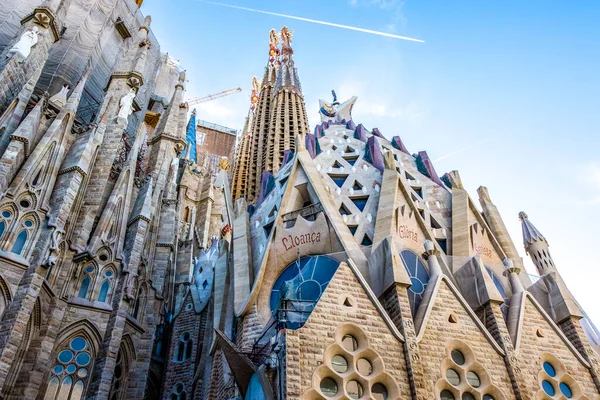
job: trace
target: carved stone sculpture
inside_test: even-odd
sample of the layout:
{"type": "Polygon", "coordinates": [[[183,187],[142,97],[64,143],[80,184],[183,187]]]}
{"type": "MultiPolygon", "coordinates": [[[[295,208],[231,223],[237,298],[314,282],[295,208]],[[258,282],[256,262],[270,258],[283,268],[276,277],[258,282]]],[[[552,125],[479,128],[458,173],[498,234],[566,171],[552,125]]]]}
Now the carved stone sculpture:
{"type": "Polygon", "coordinates": [[[118,117],[121,118],[127,119],[129,115],[131,115],[133,111],[133,102],[136,95],[134,90],[132,88],[126,95],[121,98],[120,103],[120,107],[118,117]]]}
{"type": "Polygon", "coordinates": [[[33,26],[31,29],[24,32],[18,42],[11,48],[7,54],[7,58],[11,57],[16,54],[21,55],[24,62],[28,57],[32,49],[38,42],[39,29],[37,26],[33,26]]]}

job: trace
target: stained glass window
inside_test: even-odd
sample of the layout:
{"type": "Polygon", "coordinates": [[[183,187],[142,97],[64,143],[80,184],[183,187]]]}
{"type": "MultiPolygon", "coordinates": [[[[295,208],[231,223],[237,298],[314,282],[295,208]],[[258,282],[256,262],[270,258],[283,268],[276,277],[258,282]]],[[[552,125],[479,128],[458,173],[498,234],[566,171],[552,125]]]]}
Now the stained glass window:
{"type": "Polygon", "coordinates": [[[410,303],[413,316],[415,315],[421,301],[429,280],[429,275],[422,261],[416,254],[409,250],[403,250],[400,255],[411,280],[411,285],[408,290],[410,303]]]}
{"type": "Polygon", "coordinates": [[[89,276],[86,276],[81,282],[80,291],[79,289],[78,297],[82,298],[86,298],[87,297],[88,289],[89,291],[90,280],[89,276]]]}
{"type": "Polygon", "coordinates": [[[56,358],[54,366],[51,370],[51,373],[44,400],[80,400],[83,396],[85,385],[91,369],[91,365],[92,357],[87,340],[80,336],[74,338],[60,350],[56,358]]]}
{"type": "Polygon", "coordinates": [[[11,252],[12,252],[19,255],[22,253],[26,243],[27,242],[28,234],[26,230],[24,230],[19,233],[13,246],[11,250],[11,252]]]}
{"type": "Polygon", "coordinates": [[[270,299],[271,310],[275,318],[284,323],[288,329],[297,329],[305,323],[317,302],[337,269],[339,262],[327,256],[309,256],[293,262],[280,274],[273,287],[270,299]]]}

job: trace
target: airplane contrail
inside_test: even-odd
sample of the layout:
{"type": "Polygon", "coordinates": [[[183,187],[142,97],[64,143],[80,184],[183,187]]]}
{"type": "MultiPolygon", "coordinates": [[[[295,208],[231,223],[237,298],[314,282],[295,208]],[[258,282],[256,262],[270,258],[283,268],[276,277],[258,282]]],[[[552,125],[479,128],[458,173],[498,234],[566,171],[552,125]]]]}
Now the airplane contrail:
{"type": "Polygon", "coordinates": [[[498,135],[494,135],[481,140],[473,144],[466,147],[462,148],[433,160],[433,162],[437,162],[444,159],[452,156],[470,149],[486,142],[496,137],[498,135]]]}
{"type": "Polygon", "coordinates": [[[277,13],[228,4],[210,1],[208,0],[195,0],[201,2],[226,7],[247,11],[269,15],[292,19],[307,22],[334,27],[356,31],[366,33],[403,40],[424,43],[424,40],[402,36],[384,32],[377,31],[356,27],[311,19],[295,16],[277,13]]]}

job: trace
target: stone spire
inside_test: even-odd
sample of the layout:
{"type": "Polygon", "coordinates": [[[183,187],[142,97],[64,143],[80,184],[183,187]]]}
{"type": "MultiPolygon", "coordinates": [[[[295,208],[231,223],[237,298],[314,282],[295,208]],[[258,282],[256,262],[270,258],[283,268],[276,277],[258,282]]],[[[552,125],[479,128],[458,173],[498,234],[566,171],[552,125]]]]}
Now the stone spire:
{"type": "Polygon", "coordinates": [[[280,34],[282,42],[281,59],[273,92],[273,105],[271,109],[269,128],[269,134],[265,143],[266,148],[263,154],[261,172],[270,171],[275,175],[283,163],[285,149],[296,152],[296,140],[304,141],[304,134],[309,132],[305,105],[297,72],[293,59],[293,50],[291,46],[293,32],[286,27],[283,27],[280,34]]]}
{"type": "Polygon", "coordinates": [[[192,112],[186,128],[186,145],[187,147],[185,153],[186,153],[186,157],[190,161],[197,163],[197,153],[196,130],[196,108],[192,112]]]}
{"type": "Polygon", "coordinates": [[[527,253],[532,259],[540,275],[544,275],[550,272],[556,272],[556,268],[549,251],[549,244],[545,238],[529,220],[527,215],[524,211],[518,214],[522,224],[523,240],[525,249],[527,253]]]}
{"type": "Polygon", "coordinates": [[[289,30],[285,25],[280,32],[281,42],[281,56],[274,89],[276,91],[283,89],[287,89],[302,96],[302,92],[299,78],[297,70],[295,66],[293,56],[294,52],[291,45],[292,43],[293,30],[289,30]]]}
{"type": "MultiPolygon", "coordinates": [[[[249,121],[249,128],[246,148],[248,153],[247,157],[246,170],[241,172],[242,176],[247,176],[242,193],[237,189],[242,186],[236,186],[236,190],[233,194],[241,193],[249,203],[256,201],[258,198],[260,190],[260,181],[263,170],[262,165],[263,155],[266,149],[273,98],[273,89],[276,79],[276,75],[280,60],[279,40],[277,36],[276,31],[272,29],[269,35],[269,57],[262,81],[258,86],[258,80],[253,80],[253,95],[256,95],[256,101],[252,100],[251,111],[251,118],[249,121]]],[[[236,169],[241,168],[241,164],[236,164],[236,169]]]]}

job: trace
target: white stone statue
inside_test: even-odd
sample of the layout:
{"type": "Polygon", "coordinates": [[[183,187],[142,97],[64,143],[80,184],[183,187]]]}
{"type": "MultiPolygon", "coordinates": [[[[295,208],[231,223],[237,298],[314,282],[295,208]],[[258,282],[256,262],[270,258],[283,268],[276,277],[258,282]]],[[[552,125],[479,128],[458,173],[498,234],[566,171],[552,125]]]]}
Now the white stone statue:
{"type": "Polygon", "coordinates": [[[120,101],[120,107],[118,117],[121,118],[127,119],[129,115],[131,115],[133,111],[133,102],[136,95],[134,89],[131,89],[129,93],[122,97],[120,101]]]}
{"type": "Polygon", "coordinates": [[[39,29],[37,26],[33,26],[31,29],[24,32],[18,42],[11,48],[7,54],[7,58],[11,57],[15,54],[19,54],[23,57],[23,61],[27,59],[31,51],[31,48],[37,44],[39,39],[38,37],[39,33],[39,29]]]}

